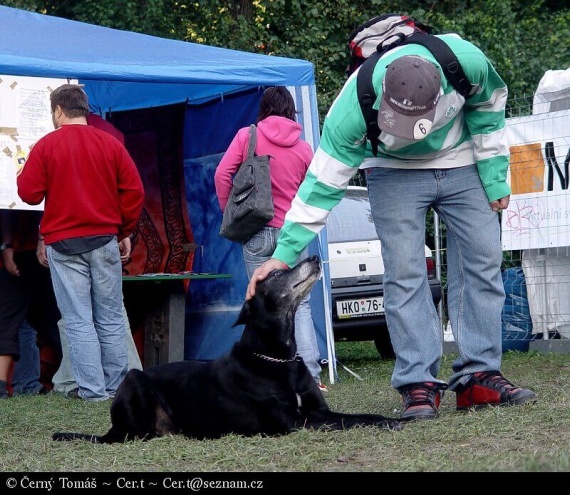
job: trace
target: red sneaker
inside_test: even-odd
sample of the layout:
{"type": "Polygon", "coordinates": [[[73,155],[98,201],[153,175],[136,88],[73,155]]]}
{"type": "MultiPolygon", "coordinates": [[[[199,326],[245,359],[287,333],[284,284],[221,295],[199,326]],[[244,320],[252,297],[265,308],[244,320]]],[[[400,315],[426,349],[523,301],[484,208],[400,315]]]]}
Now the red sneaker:
{"type": "Polygon", "coordinates": [[[403,411],[400,418],[402,420],[412,420],[435,419],[438,415],[438,409],[442,398],[444,394],[442,385],[429,382],[411,384],[398,389],[402,396],[403,404],[403,411]]]}
{"type": "Polygon", "coordinates": [[[533,391],[516,386],[503,377],[501,373],[497,371],[492,371],[488,372],[480,372],[473,374],[470,382],[460,390],[456,390],[457,406],[457,410],[466,410],[470,408],[476,409],[487,406],[510,406],[536,402],[537,398],[533,391]]]}

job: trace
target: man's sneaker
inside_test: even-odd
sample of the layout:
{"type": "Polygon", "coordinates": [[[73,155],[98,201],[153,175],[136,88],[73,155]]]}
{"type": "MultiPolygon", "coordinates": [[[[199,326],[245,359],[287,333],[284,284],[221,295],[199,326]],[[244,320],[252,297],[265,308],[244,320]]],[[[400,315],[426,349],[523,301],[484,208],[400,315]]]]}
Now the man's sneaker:
{"type": "Polygon", "coordinates": [[[435,419],[438,415],[438,409],[442,398],[444,394],[444,386],[430,382],[412,384],[402,387],[397,390],[401,393],[403,402],[403,411],[400,418],[402,420],[414,420],[435,419]]]}
{"type": "Polygon", "coordinates": [[[321,392],[324,393],[328,392],[328,388],[327,387],[323,382],[319,381],[320,382],[317,382],[318,387],[321,392]]]}
{"type": "Polygon", "coordinates": [[[67,392],[66,397],[69,398],[74,398],[79,399],[83,398],[79,395],[79,387],[77,387],[67,392]]]}
{"type": "Polygon", "coordinates": [[[479,372],[472,375],[472,379],[461,389],[456,391],[457,405],[457,410],[466,410],[470,408],[479,408],[487,406],[510,406],[536,402],[537,398],[533,391],[516,386],[503,377],[501,373],[497,371],[492,371],[488,372],[479,372]]]}

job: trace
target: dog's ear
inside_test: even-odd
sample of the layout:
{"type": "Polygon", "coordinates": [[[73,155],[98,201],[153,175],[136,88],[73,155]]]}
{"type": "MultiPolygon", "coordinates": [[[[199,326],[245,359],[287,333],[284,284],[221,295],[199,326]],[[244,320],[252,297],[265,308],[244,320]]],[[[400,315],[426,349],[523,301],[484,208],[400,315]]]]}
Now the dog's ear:
{"type": "Polygon", "coordinates": [[[232,327],[240,325],[244,325],[248,323],[251,319],[251,307],[253,299],[245,301],[241,309],[237,319],[235,323],[234,323],[232,327]]]}

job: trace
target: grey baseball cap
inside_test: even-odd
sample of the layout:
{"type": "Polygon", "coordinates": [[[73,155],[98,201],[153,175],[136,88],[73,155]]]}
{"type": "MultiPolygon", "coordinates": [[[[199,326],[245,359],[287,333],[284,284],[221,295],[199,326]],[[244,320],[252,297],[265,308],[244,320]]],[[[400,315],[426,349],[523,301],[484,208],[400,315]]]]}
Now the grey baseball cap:
{"type": "Polygon", "coordinates": [[[402,56],[388,65],[383,82],[383,94],[378,115],[378,125],[382,131],[394,136],[411,140],[420,140],[426,137],[432,126],[441,89],[441,81],[439,72],[434,64],[418,56],[402,56]]]}

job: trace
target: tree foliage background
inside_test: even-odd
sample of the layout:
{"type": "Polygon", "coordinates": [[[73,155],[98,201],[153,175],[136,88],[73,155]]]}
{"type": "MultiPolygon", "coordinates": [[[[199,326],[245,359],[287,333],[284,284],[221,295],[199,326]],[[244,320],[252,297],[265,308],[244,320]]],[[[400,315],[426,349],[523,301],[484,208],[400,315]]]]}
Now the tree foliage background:
{"type": "Polygon", "coordinates": [[[567,0],[444,0],[438,1],[324,0],[145,0],[4,0],[4,5],[118,29],[244,51],[309,60],[314,64],[321,119],[345,81],[345,71],[348,59],[347,37],[357,25],[377,15],[392,12],[407,14],[433,27],[436,33],[455,32],[477,45],[491,60],[508,85],[511,96],[520,97],[532,95],[545,71],[570,68],[570,7],[567,0]]]}

